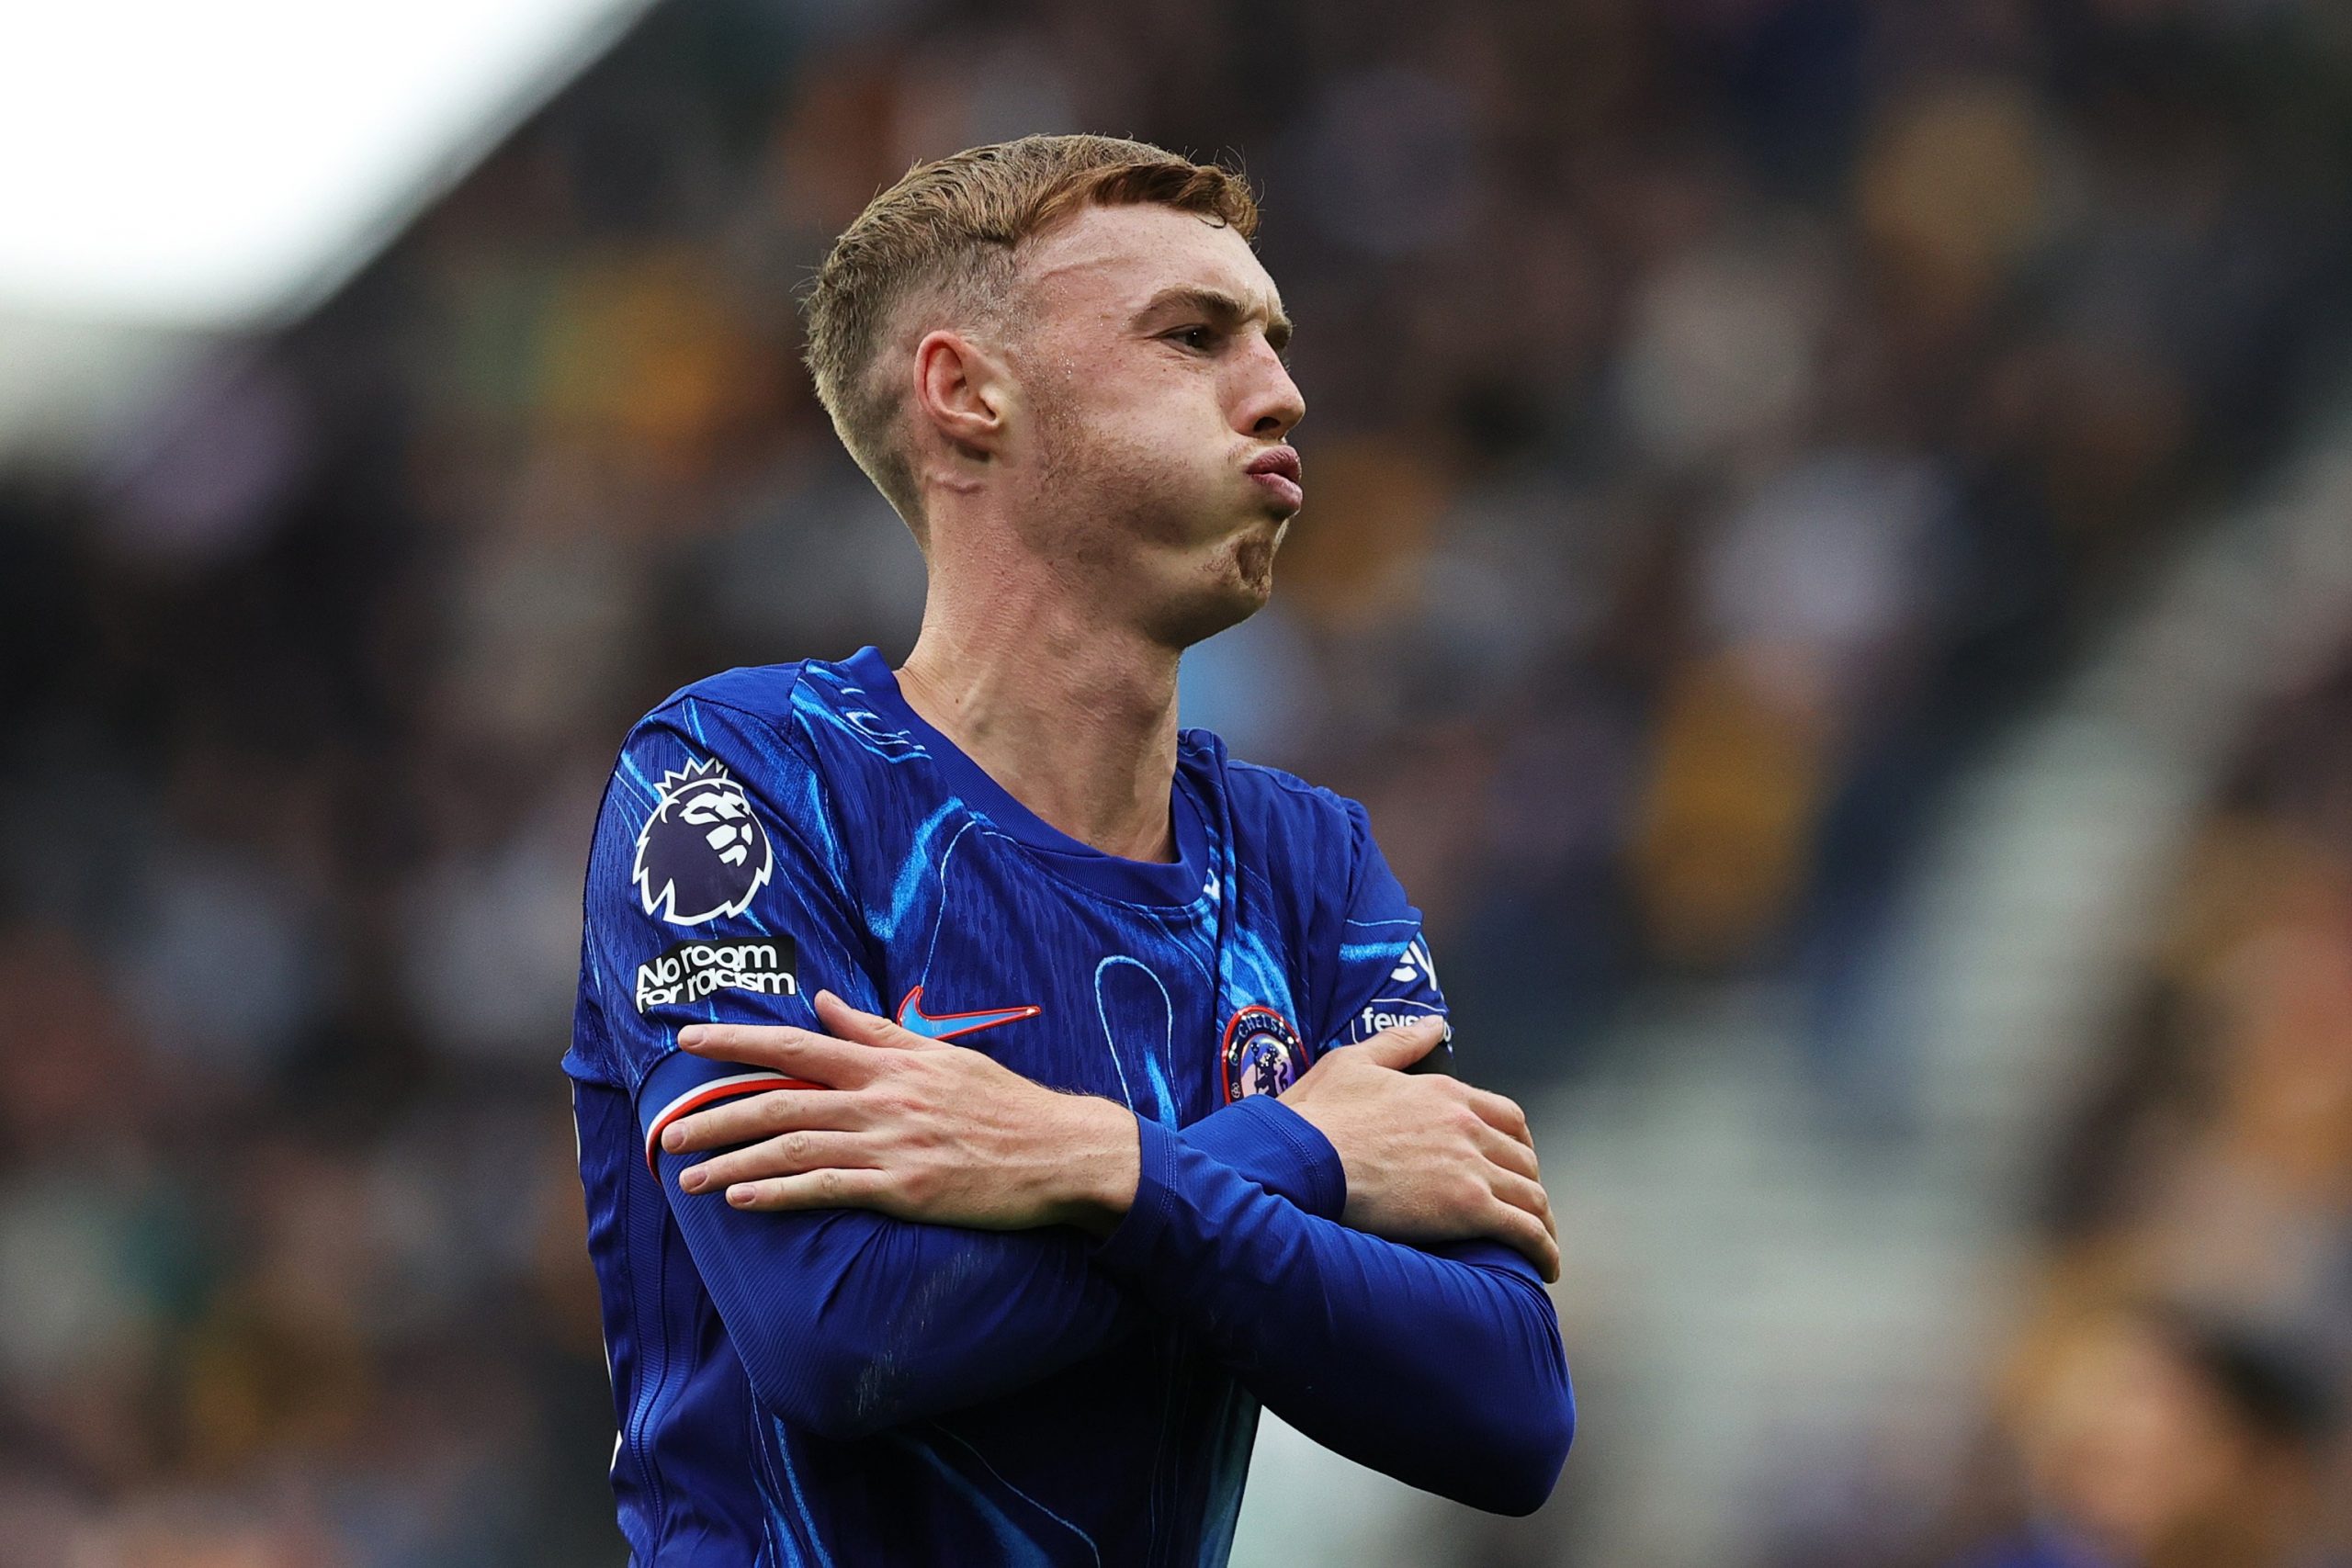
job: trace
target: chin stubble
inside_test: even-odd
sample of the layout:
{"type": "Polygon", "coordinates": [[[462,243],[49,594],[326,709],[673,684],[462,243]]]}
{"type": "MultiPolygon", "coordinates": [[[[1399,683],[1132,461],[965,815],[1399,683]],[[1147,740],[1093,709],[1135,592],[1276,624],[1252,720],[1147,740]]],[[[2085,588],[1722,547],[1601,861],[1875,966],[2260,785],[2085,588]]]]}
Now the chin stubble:
{"type": "Polygon", "coordinates": [[[1273,563],[1279,535],[1270,536],[1244,538],[1237,549],[1236,562],[1242,587],[1261,598],[1271,592],[1273,563]]]}

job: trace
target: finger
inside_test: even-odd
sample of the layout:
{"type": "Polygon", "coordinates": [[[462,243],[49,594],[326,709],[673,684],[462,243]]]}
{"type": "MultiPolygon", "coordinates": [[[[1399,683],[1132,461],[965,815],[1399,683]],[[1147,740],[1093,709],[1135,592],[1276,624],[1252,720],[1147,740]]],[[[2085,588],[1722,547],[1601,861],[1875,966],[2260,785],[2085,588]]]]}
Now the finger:
{"type": "Polygon", "coordinates": [[[889,1190],[888,1173],[877,1169],[828,1168],[797,1175],[737,1183],[726,1189],[725,1199],[731,1207],[750,1212],[803,1211],[839,1208],[880,1208],[889,1190]]]}
{"type": "Polygon", "coordinates": [[[1481,1120],[1477,1124],[1476,1136],[1480,1151],[1492,1163],[1517,1175],[1537,1182],[1541,1180],[1540,1165],[1535,1152],[1527,1145],[1501,1132],[1481,1120]]]}
{"type": "Polygon", "coordinates": [[[1522,1109],[1514,1101],[1499,1094],[1473,1088],[1466,1090],[1470,1106],[1491,1126],[1532,1148],[1532,1132],[1522,1109]]]}
{"type": "Polygon", "coordinates": [[[876,1068],[869,1052],[858,1045],[796,1027],[707,1023],[689,1026],[679,1033],[680,1047],[702,1057],[768,1067],[827,1087],[845,1089],[862,1087],[876,1076],[876,1068]]]}
{"type": "Polygon", "coordinates": [[[738,1098],[675,1120],[662,1133],[662,1146],[672,1153],[688,1153],[741,1144],[790,1131],[811,1128],[854,1130],[864,1124],[862,1103],[854,1096],[832,1089],[777,1090],[738,1098]]]}
{"type": "Polygon", "coordinates": [[[1556,1240],[1544,1224],[1520,1207],[1498,1202],[1490,1233],[1496,1239],[1520,1252],[1533,1265],[1545,1283],[1555,1283],[1560,1276],[1560,1253],[1556,1240]]]}
{"type": "Polygon", "coordinates": [[[1556,1241],[1556,1227],[1547,1193],[1540,1183],[1506,1172],[1497,1171],[1491,1179],[1490,1185],[1496,1195],[1509,1204],[1535,1217],[1556,1241]]]}
{"type": "Polygon", "coordinates": [[[1384,1066],[1401,1070],[1424,1057],[1445,1035],[1447,1026],[1444,1018],[1431,1015],[1404,1022],[1372,1035],[1353,1048],[1363,1052],[1384,1066]]]}
{"type": "Polygon", "coordinates": [[[849,1132],[801,1130],[787,1133],[700,1161],[680,1173],[679,1185],[684,1191],[697,1192],[829,1168],[867,1168],[874,1163],[865,1139],[849,1132]]]}
{"type": "Polygon", "coordinates": [[[820,1020],[830,1032],[841,1038],[865,1045],[896,1049],[915,1049],[926,1047],[934,1043],[904,1028],[888,1017],[858,1010],[830,990],[820,989],[814,998],[814,1005],[820,1020]]]}

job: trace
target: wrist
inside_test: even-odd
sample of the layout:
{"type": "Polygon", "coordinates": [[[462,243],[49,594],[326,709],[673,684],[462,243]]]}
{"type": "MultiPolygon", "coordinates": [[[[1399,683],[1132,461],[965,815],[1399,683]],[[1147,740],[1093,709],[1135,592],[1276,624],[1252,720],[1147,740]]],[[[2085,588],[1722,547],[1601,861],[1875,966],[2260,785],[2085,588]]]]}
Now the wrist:
{"type": "Polygon", "coordinates": [[[1262,1094],[1244,1097],[1184,1127],[1177,1135],[1185,1145],[1207,1155],[1311,1215],[1338,1221],[1345,1211],[1346,1189],[1343,1165],[1330,1137],[1282,1097],[1262,1094]]]}
{"type": "Polygon", "coordinates": [[[1068,1136],[1061,1141],[1057,1164],[1060,1220],[1097,1236],[1107,1235],[1132,1206],[1140,1180],[1139,1134],[1135,1114],[1114,1101],[1092,1096],[1069,1096],[1068,1136]]]}

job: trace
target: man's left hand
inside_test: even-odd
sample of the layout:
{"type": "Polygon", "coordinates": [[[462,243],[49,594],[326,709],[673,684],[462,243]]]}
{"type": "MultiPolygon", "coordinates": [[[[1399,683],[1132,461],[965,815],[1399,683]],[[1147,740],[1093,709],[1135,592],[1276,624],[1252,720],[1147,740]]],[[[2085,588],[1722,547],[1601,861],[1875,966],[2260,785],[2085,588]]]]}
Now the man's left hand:
{"type": "Polygon", "coordinates": [[[718,1106],[681,1119],[663,1131],[662,1146],[673,1154],[728,1149],[681,1172],[681,1189],[696,1193],[721,1190],[729,1205],[751,1212],[860,1207],[913,1220],[1005,1231],[1066,1224],[1106,1235],[1130,1205],[1139,1179],[1138,1136],[1133,1114],[1108,1100],[1056,1091],[1015,1073],[978,1051],[924,1038],[820,990],[814,1006],[829,1035],[786,1026],[696,1024],[680,1032],[681,1047],[706,1058],[767,1067],[827,1088],[776,1090],[718,1106]]]}

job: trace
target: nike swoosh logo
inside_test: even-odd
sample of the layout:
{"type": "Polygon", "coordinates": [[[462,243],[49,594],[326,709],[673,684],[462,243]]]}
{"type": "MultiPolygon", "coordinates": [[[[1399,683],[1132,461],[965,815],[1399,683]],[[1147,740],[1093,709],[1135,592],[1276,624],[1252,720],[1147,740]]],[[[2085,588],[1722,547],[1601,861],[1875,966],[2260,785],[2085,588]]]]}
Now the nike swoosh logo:
{"type": "Polygon", "coordinates": [[[923,987],[918,985],[908,993],[897,1010],[896,1021],[900,1027],[923,1037],[942,1041],[952,1040],[967,1034],[1037,1016],[1043,1010],[1035,1005],[927,1016],[919,1006],[923,987]]]}

